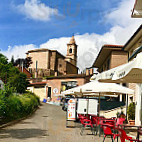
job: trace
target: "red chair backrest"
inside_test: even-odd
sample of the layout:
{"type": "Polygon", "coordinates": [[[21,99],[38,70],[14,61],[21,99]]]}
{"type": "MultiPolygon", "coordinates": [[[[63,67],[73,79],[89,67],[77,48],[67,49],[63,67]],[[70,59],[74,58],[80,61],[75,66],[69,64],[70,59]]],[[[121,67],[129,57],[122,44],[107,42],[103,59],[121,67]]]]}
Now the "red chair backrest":
{"type": "Polygon", "coordinates": [[[123,123],[125,120],[125,118],[117,118],[116,125],[117,126],[121,124],[123,124],[123,123]]]}
{"type": "Polygon", "coordinates": [[[97,124],[97,117],[92,117],[92,120],[93,124],[97,124]]]}
{"type": "Polygon", "coordinates": [[[105,135],[112,135],[112,133],[111,128],[106,125],[102,125],[103,131],[105,135]]]}

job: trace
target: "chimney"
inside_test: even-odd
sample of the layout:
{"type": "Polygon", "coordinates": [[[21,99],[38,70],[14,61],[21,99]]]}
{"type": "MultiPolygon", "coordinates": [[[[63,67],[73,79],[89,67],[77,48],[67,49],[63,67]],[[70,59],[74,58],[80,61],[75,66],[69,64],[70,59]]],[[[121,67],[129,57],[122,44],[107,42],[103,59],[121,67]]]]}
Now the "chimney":
{"type": "Polygon", "coordinates": [[[93,75],[94,73],[94,69],[92,67],[90,70],[90,75],[93,75]]]}
{"type": "Polygon", "coordinates": [[[89,69],[86,69],[86,76],[90,75],[90,73],[89,69]]]}

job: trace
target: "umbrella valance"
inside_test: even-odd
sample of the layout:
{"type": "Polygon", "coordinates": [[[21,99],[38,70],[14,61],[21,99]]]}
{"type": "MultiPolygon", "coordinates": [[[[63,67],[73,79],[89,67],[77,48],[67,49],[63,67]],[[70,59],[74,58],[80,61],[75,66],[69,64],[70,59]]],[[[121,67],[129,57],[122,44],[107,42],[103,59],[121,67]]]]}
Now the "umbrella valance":
{"type": "Polygon", "coordinates": [[[101,73],[97,75],[95,75],[90,79],[94,80],[97,80],[101,82],[106,82],[123,83],[142,83],[142,53],[139,53],[136,58],[128,63],[122,65],[117,67],[101,73]]]}
{"type": "Polygon", "coordinates": [[[134,90],[130,89],[126,87],[124,87],[120,85],[113,83],[102,83],[97,81],[94,81],[87,83],[81,86],[76,87],[63,92],[61,93],[66,94],[82,93],[84,94],[93,93],[108,93],[106,94],[110,93],[111,95],[113,94],[117,95],[115,94],[134,94],[134,90]]]}

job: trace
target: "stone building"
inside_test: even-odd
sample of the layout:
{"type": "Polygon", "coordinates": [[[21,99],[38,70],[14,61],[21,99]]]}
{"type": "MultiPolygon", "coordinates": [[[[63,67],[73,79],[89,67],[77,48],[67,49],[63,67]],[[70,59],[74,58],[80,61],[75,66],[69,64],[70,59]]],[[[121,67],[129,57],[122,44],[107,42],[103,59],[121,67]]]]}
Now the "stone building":
{"type": "MultiPolygon", "coordinates": [[[[127,51],[123,51],[123,46],[121,45],[103,45],[96,59],[93,64],[93,68],[94,67],[99,69],[97,71],[101,73],[101,72],[106,71],[110,69],[114,68],[120,65],[124,64],[128,62],[128,53],[127,51]]],[[[118,100],[125,102],[126,100],[126,95],[120,95],[118,98],[118,100]]],[[[126,84],[121,84],[124,86],[126,86],[126,84]]]]}
{"type": "Polygon", "coordinates": [[[98,72],[102,72],[118,66],[124,64],[128,62],[128,55],[127,51],[124,51],[122,50],[123,46],[119,45],[106,45],[102,46],[102,47],[96,59],[93,64],[93,67],[98,68],[98,72]]]}
{"type": "Polygon", "coordinates": [[[56,102],[60,101],[59,100],[59,97],[56,96],[62,93],[61,92],[74,87],[82,85],[89,82],[91,77],[93,74],[93,73],[91,70],[89,75],[89,73],[85,74],[68,75],[64,75],[60,76],[49,77],[46,79],[32,79],[30,80],[30,84],[28,88],[28,90],[32,91],[33,92],[40,97],[40,100],[43,101],[43,99],[47,99],[48,97],[51,101],[56,102]]]}
{"type": "Polygon", "coordinates": [[[142,0],[135,0],[134,8],[133,8],[131,16],[133,18],[142,18],[142,0]]]}
{"type": "MultiPolygon", "coordinates": [[[[128,61],[132,61],[137,55],[138,53],[142,52],[142,25],[140,25],[138,29],[136,31],[127,42],[124,46],[123,49],[124,51],[128,52],[128,61]]],[[[132,100],[136,103],[135,124],[139,125],[142,124],[142,96],[138,94],[140,93],[138,92],[141,92],[141,87],[140,83],[129,83],[128,85],[130,89],[131,89],[135,90],[135,94],[132,98],[132,100]]]]}
{"type": "Polygon", "coordinates": [[[45,48],[43,49],[39,49],[31,50],[26,53],[27,55],[27,57],[31,57],[33,63],[30,65],[29,70],[35,77],[53,76],[56,76],[70,74],[77,74],[78,72],[78,68],[76,67],[77,61],[77,46],[73,35],[70,41],[68,45],[67,43],[67,56],[64,56],[56,50],[50,50],[45,48]]]}

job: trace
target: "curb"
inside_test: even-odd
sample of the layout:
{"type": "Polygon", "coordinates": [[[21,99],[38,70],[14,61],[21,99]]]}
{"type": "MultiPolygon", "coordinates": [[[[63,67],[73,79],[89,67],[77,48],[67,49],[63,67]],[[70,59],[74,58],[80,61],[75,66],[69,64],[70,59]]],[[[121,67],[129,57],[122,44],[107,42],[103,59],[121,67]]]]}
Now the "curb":
{"type": "Polygon", "coordinates": [[[38,106],[33,112],[26,116],[22,118],[15,120],[12,121],[5,124],[2,124],[0,127],[0,129],[13,125],[19,122],[28,118],[33,115],[36,111],[36,110],[40,108],[38,106]]]}

